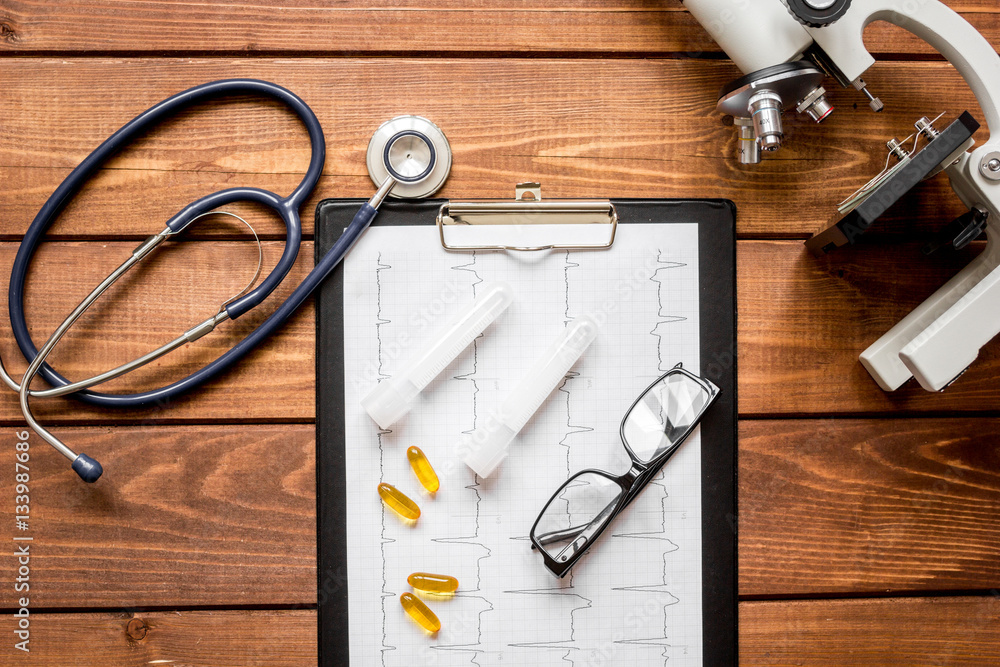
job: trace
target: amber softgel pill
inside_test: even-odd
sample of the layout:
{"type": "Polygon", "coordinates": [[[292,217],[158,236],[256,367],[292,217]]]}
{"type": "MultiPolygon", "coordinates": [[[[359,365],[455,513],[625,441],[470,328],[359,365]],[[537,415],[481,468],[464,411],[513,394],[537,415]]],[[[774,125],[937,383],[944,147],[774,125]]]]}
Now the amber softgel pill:
{"type": "Polygon", "coordinates": [[[440,594],[449,594],[454,593],[457,589],[459,584],[457,579],[453,576],[421,572],[414,572],[407,579],[408,583],[415,589],[429,593],[440,594]]]}
{"type": "Polygon", "coordinates": [[[415,521],[420,517],[420,511],[419,507],[415,502],[392,485],[385,483],[378,484],[378,493],[385,505],[394,511],[401,517],[408,520],[415,521]]]}
{"type": "Polygon", "coordinates": [[[407,592],[400,595],[400,602],[403,608],[410,617],[427,632],[433,634],[440,630],[441,624],[438,618],[421,600],[411,593],[407,592]]]}
{"type": "Polygon", "coordinates": [[[419,447],[412,446],[407,449],[407,457],[414,473],[421,484],[429,493],[436,493],[440,486],[439,479],[435,471],[426,456],[419,447]]]}

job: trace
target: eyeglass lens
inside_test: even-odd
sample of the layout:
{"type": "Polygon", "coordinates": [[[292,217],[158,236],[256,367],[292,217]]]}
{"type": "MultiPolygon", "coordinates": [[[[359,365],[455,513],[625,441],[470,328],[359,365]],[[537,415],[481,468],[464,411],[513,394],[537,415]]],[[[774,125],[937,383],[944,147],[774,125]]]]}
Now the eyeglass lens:
{"type": "Polygon", "coordinates": [[[698,420],[711,397],[708,391],[692,377],[681,371],[668,374],[645,392],[626,416],[622,430],[626,446],[640,462],[649,463],[679,442],[698,420]]]}
{"type": "Polygon", "coordinates": [[[559,493],[543,510],[534,533],[543,550],[557,562],[565,562],[586,546],[596,533],[611,517],[623,490],[615,480],[607,476],[593,472],[584,472],[569,480],[559,493]]]}

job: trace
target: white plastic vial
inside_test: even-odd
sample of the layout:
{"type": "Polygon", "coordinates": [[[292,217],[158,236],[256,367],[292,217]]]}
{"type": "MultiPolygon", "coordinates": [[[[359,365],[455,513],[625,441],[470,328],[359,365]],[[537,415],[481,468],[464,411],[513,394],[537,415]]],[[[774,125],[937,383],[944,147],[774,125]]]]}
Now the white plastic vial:
{"type": "Polygon", "coordinates": [[[488,477],[500,464],[506,456],[509,444],[546,399],[557,387],[572,367],[597,336],[599,326],[593,318],[585,315],[572,320],[506,399],[498,413],[489,414],[478,428],[470,435],[463,448],[466,452],[463,461],[480,477],[488,477]]]}
{"type": "Polygon", "coordinates": [[[507,308],[513,300],[513,291],[508,284],[501,282],[484,285],[477,297],[469,306],[458,313],[445,325],[444,329],[410,359],[396,375],[380,382],[360,403],[373,420],[382,428],[387,428],[408,413],[419,393],[507,308]]]}

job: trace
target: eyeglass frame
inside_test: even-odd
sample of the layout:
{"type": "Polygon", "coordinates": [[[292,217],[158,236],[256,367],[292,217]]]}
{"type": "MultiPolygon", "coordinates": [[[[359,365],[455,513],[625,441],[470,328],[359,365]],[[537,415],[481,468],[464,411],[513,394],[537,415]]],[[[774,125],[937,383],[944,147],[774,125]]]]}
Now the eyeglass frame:
{"type": "MultiPolygon", "coordinates": [[[[614,520],[645,488],[701,422],[702,418],[721,393],[721,389],[706,378],[698,376],[683,368],[683,363],[678,363],[655,380],[642,391],[625,413],[618,431],[621,441],[631,461],[629,472],[619,476],[594,468],[581,470],[566,479],[543,506],[529,533],[532,549],[540,552],[549,571],[559,578],[565,577],[614,520]],[[653,388],[662,382],[669,376],[678,373],[684,375],[707,391],[709,396],[702,409],[683,434],[675,443],[648,463],[641,462],[626,440],[624,431],[626,422],[634,409],[653,388]],[[596,474],[616,483],[622,490],[611,514],[587,539],[586,543],[563,561],[558,561],[550,555],[536,537],[535,532],[547,509],[572,481],[586,474],[596,474]]],[[[588,527],[604,514],[606,508],[589,522],[588,527]]],[[[570,548],[580,537],[576,537],[563,551],[570,548]]],[[[557,531],[557,535],[567,531],[557,531]]]]}

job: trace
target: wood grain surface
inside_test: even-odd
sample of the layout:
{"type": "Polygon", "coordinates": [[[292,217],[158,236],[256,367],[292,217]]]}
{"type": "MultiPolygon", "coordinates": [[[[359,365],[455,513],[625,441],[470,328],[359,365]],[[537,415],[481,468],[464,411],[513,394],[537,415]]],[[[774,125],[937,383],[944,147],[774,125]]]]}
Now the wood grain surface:
{"type": "MultiPolygon", "coordinates": [[[[755,168],[734,163],[735,133],[714,110],[718,88],[740,74],[677,0],[448,1],[441,0],[345,1],[0,0],[0,270],[6,271],[34,214],[69,172],[117,127],[166,96],[215,78],[250,77],[274,81],[298,93],[317,113],[328,140],[324,178],[303,211],[305,238],[312,238],[312,210],[321,197],[368,197],[372,191],[363,156],[376,125],[400,113],[422,113],[444,127],[456,155],[443,198],[509,198],[517,181],[540,180],[546,197],[724,197],[738,205],[739,504],[740,658],[745,665],[1000,665],[1000,391],[1000,348],[994,340],[962,379],[942,395],[909,386],[890,395],[881,392],[856,360],[859,353],[981,250],[921,256],[920,243],[963,209],[942,176],[921,185],[858,246],[817,261],[800,242],[829,221],[836,205],[883,167],[885,140],[908,135],[917,117],[981,111],[957,73],[912,34],[880,23],[866,29],[866,44],[881,60],[865,77],[887,110],[873,115],[857,92],[827,85],[836,111],[822,126],[786,115],[786,146],[755,168]]],[[[66,441],[105,463],[106,475],[95,487],[79,484],[59,454],[37,442],[32,448],[32,654],[26,659],[0,647],[0,665],[307,665],[316,664],[316,581],[314,311],[308,304],[274,337],[223,378],[165,407],[123,412],[93,409],[67,399],[35,401],[36,413],[66,441]]],[[[126,147],[61,215],[37,257],[25,296],[32,334],[43,339],[96,282],[186,202],[221,188],[248,185],[285,193],[295,187],[310,155],[304,130],[276,103],[242,97],[190,110],[126,147]]],[[[75,380],[143,353],[209,316],[251,274],[257,253],[245,228],[210,219],[127,278],[85,316],[53,356],[53,364],[75,380]]],[[[115,391],[149,388],[177,379],[222,353],[271,311],[313,264],[309,240],[285,285],[260,309],[108,388],[115,391]]],[[[995,0],[945,0],[996,45],[1000,44],[1000,7],[995,0]]],[[[279,255],[285,230],[272,215],[251,205],[235,205],[263,237],[265,272],[279,255]]],[[[23,423],[13,395],[0,396],[0,422],[11,439],[23,423]]],[[[6,326],[0,326],[0,354],[16,375],[25,367],[6,326]]],[[[13,469],[0,465],[0,498],[14,496],[13,469]]],[[[0,588],[0,608],[10,613],[19,603],[10,586],[0,588]]],[[[0,538],[12,542],[16,526],[0,523],[0,538]]],[[[1,558],[0,577],[14,572],[1,558]]]]}
{"type": "MultiPolygon", "coordinates": [[[[742,241],[738,242],[739,356],[740,414],[745,416],[904,415],[947,412],[976,414],[1000,410],[995,378],[1000,369],[1000,349],[996,340],[985,347],[969,371],[943,395],[926,392],[913,382],[891,395],[881,391],[858,362],[858,354],[951,276],[980,249],[923,257],[917,244],[865,245],[817,261],[796,241],[742,241]]],[[[75,380],[113,367],[158,346],[212,314],[212,308],[241,287],[256,263],[255,245],[241,241],[200,241],[174,244],[121,283],[80,320],[53,355],[53,366],[75,380]]],[[[74,423],[87,418],[109,423],[164,421],[311,421],[314,414],[314,314],[307,305],[280,332],[221,379],[168,405],[142,410],[112,411],[89,408],[70,398],[34,400],[35,412],[51,423],[74,423]]],[[[31,330],[39,343],[104,275],[125,257],[135,244],[107,242],[52,242],[40,249],[25,299],[31,330]]],[[[305,242],[292,275],[260,309],[139,372],[108,384],[107,391],[138,391],[179,379],[224,351],[259,322],[290,292],[312,261],[312,244],[305,242]]],[[[0,339],[0,353],[14,371],[25,367],[7,328],[0,339]]],[[[14,394],[0,396],[0,420],[17,424],[21,414],[14,394]]],[[[265,241],[265,271],[274,264],[282,244],[265,241]]],[[[11,263],[17,244],[0,242],[0,263],[11,263]]]]}
{"type": "MultiPolygon", "coordinates": [[[[53,431],[69,445],[100,460],[106,471],[96,485],[80,484],[59,453],[32,437],[30,531],[16,531],[13,520],[2,522],[0,536],[10,545],[14,537],[31,535],[30,596],[32,609],[233,606],[315,605],[316,599],[315,429],[308,425],[263,426],[140,426],[124,428],[60,428],[53,431]]],[[[0,492],[13,499],[15,481],[12,464],[0,470],[0,492]]],[[[0,609],[16,608],[20,594],[11,586],[0,588],[0,609]]],[[[13,442],[10,428],[3,447],[13,442]]]]}
{"type": "Polygon", "coordinates": [[[858,246],[816,260],[797,242],[783,241],[738,242],[738,315],[740,415],[916,414],[941,411],[973,413],[1000,409],[997,377],[1000,372],[1000,341],[995,340],[986,345],[969,371],[944,393],[928,393],[912,380],[894,393],[883,392],[858,361],[858,355],[963,267],[980,251],[980,247],[925,258],[918,243],[858,246]]]}
{"type": "Polygon", "coordinates": [[[1000,593],[979,597],[746,602],[740,604],[740,663],[753,666],[782,667],[813,665],[824,667],[863,666],[867,667],[948,666],[982,667],[1000,663],[1000,593]]]}
{"type": "MultiPolygon", "coordinates": [[[[250,241],[181,243],[166,244],[159,257],[149,260],[126,276],[86,313],[52,354],[52,366],[66,376],[78,380],[115,367],[160,346],[213,315],[222,303],[250,281],[258,260],[257,246],[250,241]]],[[[73,399],[40,399],[31,403],[37,415],[48,423],[96,419],[130,423],[164,420],[313,421],[315,412],[314,369],[315,326],[311,302],[291,318],[282,329],[219,380],[167,404],[125,411],[92,409],[73,399]]],[[[45,243],[38,253],[29,278],[25,304],[29,329],[40,346],[69,311],[133,250],[135,243],[74,242],[45,243]]],[[[222,354],[259,324],[294,288],[313,264],[311,242],[303,246],[296,265],[266,306],[235,321],[221,324],[217,331],[130,375],[105,385],[106,392],[145,391],[181,379],[222,354]]],[[[7,327],[3,334],[2,354],[12,371],[23,373],[25,365],[7,327]]],[[[0,418],[20,422],[20,410],[16,394],[0,396],[0,418]]],[[[265,272],[273,267],[284,245],[265,241],[265,272]]],[[[9,267],[17,248],[14,243],[0,243],[0,262],[9,267]]],[[[0,296],[0,308],[6,313],[6,299],[0,296]]]]}
{"type": "MultiPolygon", "coordinates": [[[[54,4],[45,0],[1,0],[0,5],[0,48],[11,53],[96,51],[103,52],[164,51],[339,54],[436,52],[483,53],[591,53],[681,55],[719,54],[719,48],[677,0],[559,0],[541,5],[527,1],[478,0],[457,5],[445,0],[421,0],[321,3],[310,0],[253,0],[226,4],[203,0],[185,2],[182,9],[168,0],[123,3],[112,0],[76,0],[54,4]]],[[[878,23],[866,33],[866,44],[875,54],[933,54],[929,46],[897,28],[878,23]]],[[[1000,16],[993,0],[944,0],[995,44],[1000,36],[1000,16]]],[[[732,16],[724,14],[717,19],[725,25],[735,22],[732,16]]]]}
{"type": "MultiPolygon", "coordinates": [[[[311,425],[161,426],[57,428],[56,435],[103,462],[107,471],[99,486],[79,485],[59,454],[40,443],[32,449],[32,601],[37,607],[62,609],[285,604],[315,604],[314,432],[311,425]]],[[[994,443],[1000,421],[992,419],[944,419],[832,420],[755,420],[741,422],[739,473],[740,593],[752,597],[917,591],[925,592],[990,590],[1000,579],[1000,455],[994,443]]],[[[0,495],[14,496],[13,470],[2,470],[0,495]]],[[[0,608],[13,608],[18,596],[10,587],[0,590],[0,608]]],[[[5,522],[0,538],[9,541],[20,533],[5,522]]]]}
{"type": "Polygon", "coordinates": [[[831,419],[741,421],[739,461],[739,554],[740,594],[747,596],[816,595],[913,591],[978,590],[995,588],[1000,580],[1000,451],[995,444],[1000,421],[993,419],[907,419],[865,420],[831,419]]]}
{"type": "MultiPolygon", "coordinates": [[[[291,88],[311,105],[327,132],[326,173],[304,211],[311,212],[319,197],[369,197],[372,186],[365,167],[365,149],[377,124],[403,112],[431,117],[446,131],[455,154],[452,172],[440,197],[511,199],[516,182],[541,181],[545,197],[722,197],[737,203],[740,236],[805,238],[829,223],[838,204],[882,169],[886,160],[885,140],[911,135],[916,118],[948,112],[951,119],[967,109],[981,118],[976,101],[955,71],[945,62],[889,62],[877,64],[865,78],[888,105],[882,114],[871,113],[859,92],[831,85],[830,100],[839,108],[821,127],[795,114],[786,115],[786,147],[757,166],[740,166],[734,161],[735,133],[714,110],[718,88],[740,74],[729,61],[588,59],[568,61],[553,59],[446,59],[74,58],[70,59],[6,58],[0,72],[0,179],[9,195],[0,200],[0,238],[18,240],[44,201],[67,174],[115,129],[155,102],[198,83],[225,77],[263,78],[291,88]],[[525,94],[536,82],[545,94],[525,94]],[[378,93],[358,95],[376,82],[378,93]]],[[[244,100],[192,109],[125,150],[73,201],[51,232],[63,238],[144,238],[189,201],[219,189],[247,184],[287,194],[297,185],[309,159],[307,136],[294,117],[274,102],[244,100]]],[[[876,226],[882,234],[926,234],[964,212],[943,175],[924,185],[876,226]]],[[[284,229],[273,220],[260,230],[275,239],[284,229]]],[[[303,215],[306,234],[312,233],[312,214],[303,215]]]]}
{"type": "MultiPolygon", "coordinates": [[[[1000,662],[1000,596],[800,601],[757,601],[740,603],[740,664],[779,667],[808,664],[822,666],[911,667],[919,665],[980,667],[1000,662]]],[[[316,640],[315,611],[211,611],[42,614],[33,615],[32,664],[54,665],[144,667],[151,664],[192,666],[293,667],[315,664],[316,640]]]]}
{"type": "Polygon", "coordinates": [[[148,667],[155,664],[173,667],[310,667],[317,664],[316,612],[312,610],[199,610],[182,612],[164,611],[40,614],[32,616],[33,630],[29,656],[13,656],[11,664],[54,665],[72,665],[76,667],[148,667]]]}

